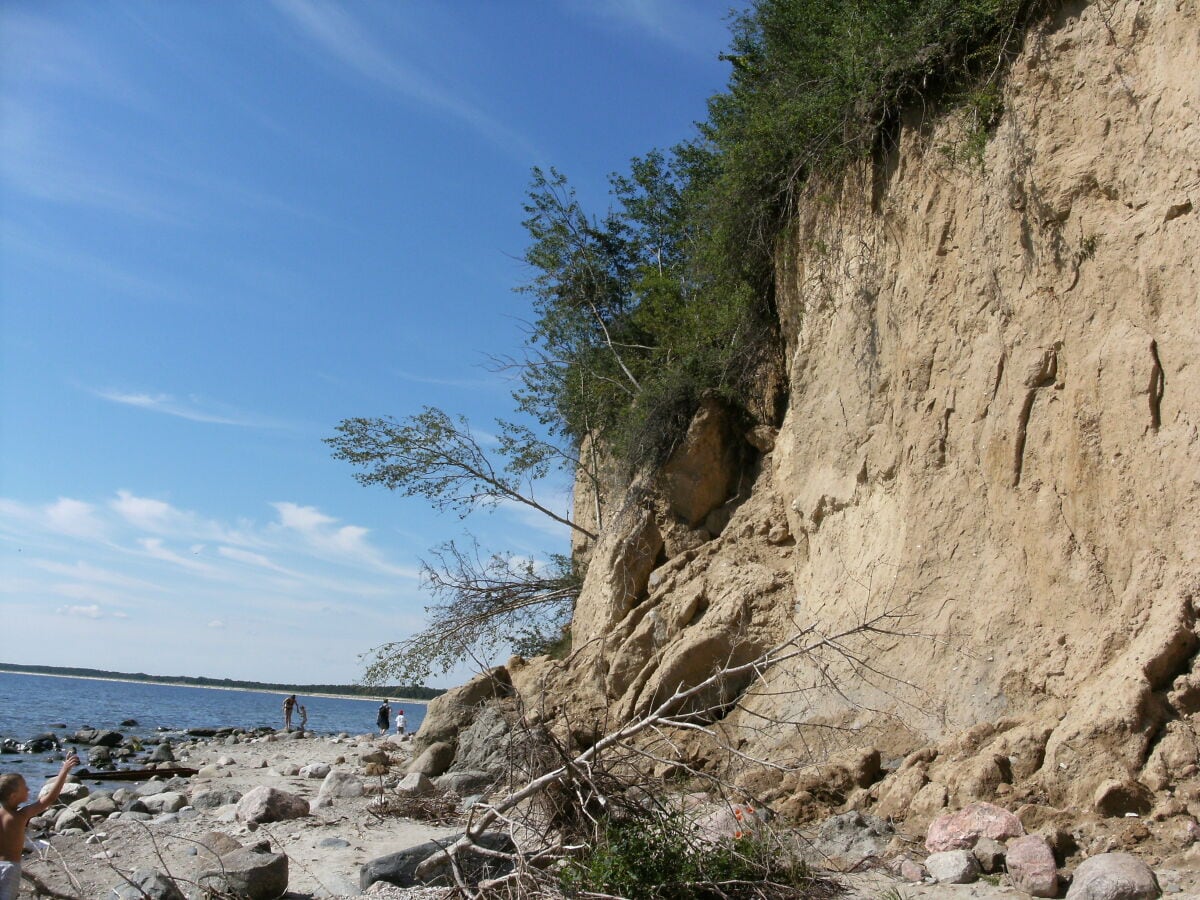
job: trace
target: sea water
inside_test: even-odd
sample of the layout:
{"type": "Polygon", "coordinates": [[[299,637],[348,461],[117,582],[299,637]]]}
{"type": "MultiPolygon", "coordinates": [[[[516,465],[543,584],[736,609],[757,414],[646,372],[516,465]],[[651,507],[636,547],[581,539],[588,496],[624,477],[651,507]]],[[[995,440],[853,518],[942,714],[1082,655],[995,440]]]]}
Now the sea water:
{"type": "MultiPolygon", "coordinates": [[[[129,736],[179,738],[187,728],[261,727],[283,728],[282,703],[285,695],[266,692],[21,674],[0,672],[0,738],[12,738],[21,743],[38,734],[49,732],[64,740],[82,727],[115,730],[129,736]],[[121,721],[136,719],[138,726],[121,726],[121,721]],[[66,728],[50,727],[62,723],[66,728]]],[[[381,697],[353,699],[297,695],[307,711],[307,730],[322,734],[376,732],[376,716],[381,697]]],[[[0,754],[0,772],[19,772],[33,785],[56,773],[61,763],[61,754],[0,754]]],[[[426,703],[392,701],[392,712],[404,709],[409,733],[417,731],[425,715],[426,703]]],[[[85,748],[78,749],[86,765],[85,748]]],[[[293,725],[298,725],[299,715],[293,714],[293,725]]]]}

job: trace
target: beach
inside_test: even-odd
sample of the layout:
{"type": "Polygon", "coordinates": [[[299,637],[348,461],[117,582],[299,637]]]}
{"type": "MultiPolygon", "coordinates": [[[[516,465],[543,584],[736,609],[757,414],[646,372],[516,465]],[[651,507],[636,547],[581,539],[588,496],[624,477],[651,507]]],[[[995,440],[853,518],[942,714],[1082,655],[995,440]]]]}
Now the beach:
{"type": "MultiPolygon", "coordinates": [[[[287,854],[289,893],[313,896],[343,896],[359,894],[359,869],[368,860],[457,831],[453,825],[436,825],[370,813],[367,805],[397,782],[408,760],[410,743],[371,735],[355,737],[298,737],[270,734],[263,736],[185,742],[175,747],[177,763],[199,769],[203,773],[184,780],[186,784],[155,782],[125,786],[142,794],[171,787],[185,794],[189,802],[183,809],[146,819],[96,819],[86,831],[42,834],[51,847],[38,858],[26,857],[25,870],[59,892],[85,897],[99,897],[124,883],[122,875],[147,866],[161,870],[187,887],[201,868],[201,844],[206,834],[219,831],[248,846],[267,840],[273,852],[287,854]],[[296,774],[304,766],[325,766],[361,777],[367,793],[359,797],[340,797],[300,818],[259,825],[238,820],[234,803],[204,809],[189,804],[205,792],[233,792],[242,796],[261,786],[280,789],[310,802],[316,800],[324,779],[296,774]],[[394,763],[386,776],[366,777],[361,757],[383,750],[394,763]]],[[[41,785],[30,784],[34,795],[41,785]]]]}

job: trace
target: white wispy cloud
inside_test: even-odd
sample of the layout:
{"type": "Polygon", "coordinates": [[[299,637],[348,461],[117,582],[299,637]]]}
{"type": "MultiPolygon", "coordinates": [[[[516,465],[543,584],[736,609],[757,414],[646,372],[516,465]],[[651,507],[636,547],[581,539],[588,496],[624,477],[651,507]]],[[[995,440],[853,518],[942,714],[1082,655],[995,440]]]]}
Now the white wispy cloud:
{"type": "Polygon", "coordinates": [[[349,12],[353,7],[314,0],[271,0],[276,9],[333,58],[359,75],[433,111],[466,124],[494,145],[526,164],[540,157],[531,142],[478,105],[458,95],[426,73],[420,71],[378,43],[369,31],[349,12]]]}
{"type": "Polygon", "coordinates": [[[60,577],[67,577],[91,584],[101,584],[122,588],[160,590],[161,588],[151,582],[106,569],[81,561],[66,563],[40,558],[31,558],[27,563],[32,567],[60,577]]]}
{"type": "Polygon", "coordinates": [[[163,538],[142,538],[137,540],[137,544],[145,556],[161,561],[170,563],[193,572],[207,574],[214,574],[214,570],[211,566],[190,557],[186,557],[166,546],[163,538]]]}
{"type": "Polygon", "coordinates": [[[95,619],[101,618],[103,614],[99,605],[95,604],[89,605],[77,605],[61,607],[57,610],[58,614],[68,616],[95,619]]]}
{"type": "Polygon", "coordinates": [[[504,388],[514,380],[497,376],[469,378],[459,377],[442,377],[410,372],[405,370],[395,369],[393,373],[402,380],[414,383],[465,389],[469,390],[492,389],[504,388]]]}
{"type": "Polygon", "coordinates": [[[571,0],[571,6],[581,13],[633,29],[676,50],[699,56],[713,56],[727,43],[728,35],[723,16],[728,12],[728,4],[699,3],[694,0],[571,0]]]}
{"type": "Polygon", "coordinates": [[[283,428],[281,423],[267,418],[233,411],[223,411],[204,408],[211,405],[195,394],[183,401],[169,394],[162,393],[128,392],[114,390],[90,390],[94,395],[106,401],[142,409],[147,411],[176,417],[195,422],[253,428],[283,428]]]}
{"type": "Polygon", "coordinates": [[[369,529],[354,525],[339,525],[338,520],[323,513],[314,507],[282,501],[271,504],[279,514],[278,528],[292,531],[301,536],[311,550],[324,558],[348,564],[369,566],[379,571],[405,578],[415,579],[419,577],[419,570],[411,567],[396,566],[386,561],[378,551],[368,541],[369,529]]]}

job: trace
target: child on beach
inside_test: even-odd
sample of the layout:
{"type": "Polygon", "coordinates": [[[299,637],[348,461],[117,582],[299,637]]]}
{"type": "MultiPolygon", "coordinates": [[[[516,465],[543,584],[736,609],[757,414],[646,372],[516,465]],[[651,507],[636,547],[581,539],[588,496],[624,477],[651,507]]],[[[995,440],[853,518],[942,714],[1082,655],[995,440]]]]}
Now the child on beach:
{"type": "Polygon", "coordinates": [[[307,720],[307,714],[306,707],[302,704],[298,705],[299,717],[299,729],[301,732],[305,731],[307,720]]]}
{"type": "Polygon", "coordinates": [[[399,709],[397,713],[395,725],[396,734],[402,736],[406,735],[406,718],[403,709],[399,709]]]}
{"type": "Polygon", "coordinates": [[[12,774],[0,775],[0,900],[15,900],[19,891],[21,874],[21,856],[24,845],[26,828],[30,819],[43,813],[55,803],[65,784],[69,773],[80,762],[75,752],[69,752],[46,797],[33,803],[22,806],[29,798],[29,789],[22,775],[12,774]]]}

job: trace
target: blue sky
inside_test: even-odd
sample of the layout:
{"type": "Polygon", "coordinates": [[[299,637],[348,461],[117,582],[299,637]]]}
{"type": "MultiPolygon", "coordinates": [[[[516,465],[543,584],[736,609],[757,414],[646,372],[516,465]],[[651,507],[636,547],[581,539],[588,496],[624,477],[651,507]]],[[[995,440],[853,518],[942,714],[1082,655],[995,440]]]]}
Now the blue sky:
{"type": "MultiPolygon", "coordinates": [[[[567,535],[509,507],[461,521],[379,488],[362,488],[322,442],[343,417],[411,414],[426,404],[465,414],[484,432],[510,410],[508,383],[483,363],[520,347],[528,299],[512,290],[525,279],[521,205],[532,165],[559,167],[598,211],[605,202],[606,176],[635,156],[689,136],[707,97],[725,84],[728,0],[354,0],[246,0],[242,2],[7,0],[0,6],[0,599],[7,637],[2,661],[292,681],[352,681],[361,673],[360,653],[420,628],[425,602],[416,575],[427,548],[471,529],[486,547],[534,556],[566,547],[567,535]]],[[[561,506],[567,502],[563,483],[540,487],[561,506]]]]}

